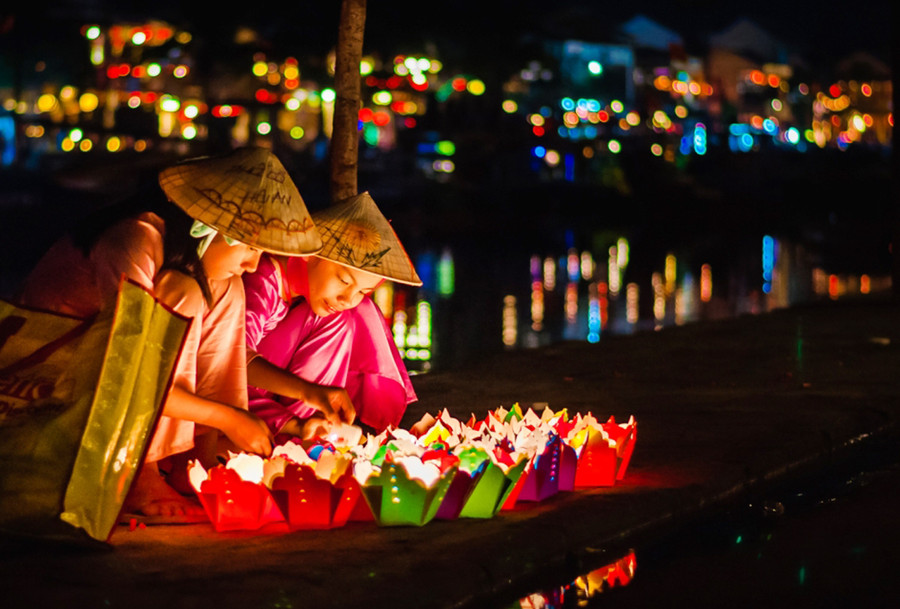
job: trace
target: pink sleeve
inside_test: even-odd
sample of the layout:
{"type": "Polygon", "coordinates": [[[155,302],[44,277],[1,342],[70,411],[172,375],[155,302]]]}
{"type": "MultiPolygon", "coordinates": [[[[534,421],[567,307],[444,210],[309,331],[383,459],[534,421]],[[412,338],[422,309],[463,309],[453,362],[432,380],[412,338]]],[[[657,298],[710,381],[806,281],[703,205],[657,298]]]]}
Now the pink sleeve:
{"type": "Polygon", "coordinates": [[[155,296],[163,303],[183,315],[192,319],[180,358],[177,363],[173,383],[192,393],[196,392],[197,378],[197,357],[200,347],[206,304],[199,286],[193,279],[177,271],[163,271],[157,278],[155,288],[155,296]]]}
{"type": "Polygon", "coordinates": [[[257,355],[258,346],[260,342],[284,316],[287,310],[287,306],[281,297],[276,267],[270,258],[264,255],[260,260],[257,270],[253,273],[244,273],[243,279],[246,302],[246,333],[247,355],[248,361],[257,355]]]}
{"type": "MultiPolygon", "coordinates": [[[[173,375],[173,385],[192,393],[196,393],[198,376],[197,372],[198,356],[203,328],[203,317],[205,302],[199,287],[194,280],[176,271],[163,271],[156,279],[156,296],[162,302],[183,315],[191,318],[189,329],[173,375]]],[[[177,419],[163,415],[158,422],[147,451],[146,460],[152,462],[190,449],[194,444],[195,423],[185,419],[177,419]]]]}
{"type": "Polygon", "coordinates": [[[138,217],[121,222],[109,229],[91,250],[90,259],[94,266],[96,280],[101,302],[114,302],[123,275],[149,290],[153,290],[155,275],[163,261],[163,239],[164,223],[156,214],[146,213],[138,217]]]}
{"type": "Polygon", "coordinates": [[[283,405],[273,399],[265,398],[256,398],[249,401],[249,410],[263,420],[271,430],[274,436],[279,434],[287,422],[296,416],[293,412],[283,405]]]}

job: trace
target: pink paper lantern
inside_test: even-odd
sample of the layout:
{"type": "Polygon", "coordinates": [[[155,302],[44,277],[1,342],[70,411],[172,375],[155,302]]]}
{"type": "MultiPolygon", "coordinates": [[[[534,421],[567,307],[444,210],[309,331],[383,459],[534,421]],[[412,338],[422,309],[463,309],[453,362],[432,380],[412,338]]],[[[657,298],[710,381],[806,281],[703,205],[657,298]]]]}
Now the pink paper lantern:
{"type": "Polygon", "coordinates": [[[505,502],[502,509],[507,510],[513,508],[518,501],[534,502],[542,501],[559,492],[559,482],[562,462],[562,442],[558,436],[554,436],[547,444],[542,454],[534,456],[505,502]]]}

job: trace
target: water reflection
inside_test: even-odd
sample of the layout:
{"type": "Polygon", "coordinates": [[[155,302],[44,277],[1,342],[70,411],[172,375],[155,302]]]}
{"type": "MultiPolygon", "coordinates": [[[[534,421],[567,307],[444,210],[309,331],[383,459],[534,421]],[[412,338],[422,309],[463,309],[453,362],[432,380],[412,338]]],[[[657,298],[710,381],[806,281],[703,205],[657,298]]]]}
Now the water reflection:
{"type": "Polygon", "coordinates": [[[452,298],[455,292],[455,266],[452,250],[446,246],[437,254],[428,250],[416,258],[415,265],[424,285],[417,289],[388,282],[383,283],[374,291],[373,298],[384,314],[402,358],[411,373],[427,372],[431,369],[434,356],[434,309],[440,301],[452,298]]]}
{"type": "MultiPolygon", "coordinates": [[[[486,322],[482,315],[499,315],[500,319],[488,325],[498,328],[498,336],[486,340],[501,349],[534,348],[562,340],[600,342],[603,335],[621,335],[699,321],[719,319],[745,314],[756,314],[818,299],[835,299],[890,290],[890,276],[835,274],[817,266],[802,246],[772,235],[761,235],[755,260],[717,269],[709,262],[670,252],[660,257],[655,269],[633,269],[634,252],[628,239],[622,235],[596,251],[571,249],[553,256],[534,254],[518,268],[507,270],[507,277],[521,275],[521,287],[497,295],[499,303],[478,303],[476,314],[454,322],[448,319],[454,299],[483,299],[485,295],[457,295],[455,254],[450,246],[420,254],[414,260],[424,285],[417,289],[385,282],[373,295],[384,314],[409,371],[413,373],[427,372],[446,355],[446,349],[479,349],[479,345],[461,347],[459,340],[449,340],[446,333],[460,332],[460,323],[481,328],[486,322]],[[434,335],[439,334],[445,339],[444,345],[434,335]]],[[[453,359],[460,360],[473,354],[453,353],[453,359]]]]}
{"type": "Polygon", "coordinates": [[[715,269],[706,261],[693,268],[686,262],[689,257],[668,253],[643,281],[637,273],[628,273],[632,254],[627,238],[621,237],[608,250],[605,264],[597,264],[591,252],[571,249],[562,256],[531,257],[530,310],[516,304],[521,301],[515,293],[504,298],[503,344],[509,347],[537,347],[560,339],[598,342],[603,334],[623,334],[748,313],[756,314],[816,299],[861,295],[890,289],[890,278],[865,275],[836,275],[814,266],[802,246],[765,234],[761,239],[759,263],[748,268],[715,269]],[[515,329],[510,321],[514,315],[520,320],[515,329]]]}
{"type": "Polygon", "coordinates": [[[635,551],[631,551],[626,555],[613,562],[579,576],[566,585],[534,593],[520,599],[508,609],[558,609],[580,607],[585,607],[589,605],[589,600],[612,588],[626,586],[630,583],[635,574],[636,566],[635,551]]]}

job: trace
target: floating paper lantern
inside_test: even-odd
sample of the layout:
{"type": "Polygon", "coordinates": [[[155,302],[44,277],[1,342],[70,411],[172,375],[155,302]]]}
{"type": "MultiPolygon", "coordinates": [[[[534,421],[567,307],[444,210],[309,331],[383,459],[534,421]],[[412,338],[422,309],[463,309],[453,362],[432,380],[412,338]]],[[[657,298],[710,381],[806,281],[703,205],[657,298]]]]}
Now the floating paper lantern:
{"type": "Polygon", "coordinates": [[[354,465],[354,476],[360,484],[362,493],[371,510],[376,522],[382,526],[412,525],[421,526],[431,521],[435,516],[454,478],[457,467],[454,466],[442,472],[438,466],[432,462],[424,462],[416,455],[385,458],[381,467],[375,466],[365,461],[357,461],[354,465]]]}
{"type": "MultiPolygon", "coordinates": [[[[362,490],[360,487],[360,495],[347,519],[348,522],[375,522],[375,517],[368,503],[362,495],[362,490]]],[[[354,478],[355,482],[359,488],[359,482],[354,478]]]]}
{"type": "Polygon", "coordinates": [[[337,427],[306,450],[293,441],[276,448],[270,460],[243,453],[208,471],[194,462],[189,472],[196,491],[216,530],[253,530],[272,522],[285,521],[291,529],[324,529],[342,526],[349,521],[374,521],[380,526],[423,525],[434,519],[488,518],[516,506],[518,502],[542,502],[557,493],[585,487],[611,486],[623,478],[633,453],[637,429],[633,416],[627,423],[617,424],[612,416],[602,425],[591,414],[569,417],[566,410],[555,412],[545,407],[539,416],[532,408],[523,411],[517,402],[511,409],[497,408],[478,421],[473,413],[466,424],[444,411],[436,416],[426,415],[410,430],[390,428],[362,442],[362,429],[352,426],[337,427]]]}
{"type": "Polygon", "coordinates": [[[216,530],[255,530],[270,522],[286,521],[291,529],[330,528],[344,525],[352,514],[362,514],[355,509],[360,497],[359,485],[351,474],[352,456],[335,451],[334,446],[324,440],[306,452],[301,445],[291,441],[274,449],[272,458],[267,459],[246,453],[232,454],[225,465],[214,467],[207,472],[199,462],[192,462],[189,468],[190,481],[216,530]],[[311,453],[319,458],[313,459],[311,453]]]}
{"type": "Polygon", "coordinates": [[[317,460],[313,460],[300,445],[291,442],[275,449],[272,461],[281,460],[281,473],[272,474],[268,485],[275,501],[291,529],[324,529],[343,526],[354,513],[360,497],[359,485],[352,475],[352,457],[327,450],[320,451],[317,460]]]}
{"type": "Polygon", "coordinates": [[[459,517],[466,518],[490,518],[498,513],[513,490],[529,462],[523,455],[509,468],[489,458],[486,462],[483,470],[474,483],[459,513],[459,517]]]}
{"type": "Polygon", "coordinates": [[[456,474],[436,516],[439,519],[453,519],[462,516],[465,511],[465,517],[484,518],[493,516],[499,508],[500,499],[511,489],[526,464],[526,459],[520,459],[521,467],[515,464],[511,467],[502,466],[493,459],[491,451],[484,445],[459,444],[456,451],[458,466],[456,474]]]}
{"type": "Polygon", "coordinates": [[[624,424],[616,424],[612,415],[603,427],[616,443],[617,451],[616,480],[622,480],[626,472],[632,456],[637,437],[637,424],[633,417],[630,417],[628,422],[624,424]]]}
{"type": "Polygon", "coordinates": [[[425,446],[429,446],[434,443],[446,441],[451,435],[450,429],[439,419],[435,419],[433,423],[427,431],[426,433],[419,437],[419,442],[425,446]]]}
{"type": "Polygon", "coordinates": [[[289,463],[285,465],[284,475],[273,479],[271,487],[271,493],[282,514],[292,529],[325,529],[344,526],[355,509],[360,496],[359,485],[349,472],[341,476],[335,481],[319,478],[314,470],[308,466],[289,463]]]}
{"type": "Polygon", "coordinates": [[[342,449],[358,445],[362,438],[363,429],[357,426],[345,423],[338,423],[331,426],[322,440],[338,449],[342,449]]]}
{"type": "Polygon", "coordinates": [[[622,480],[627,469],[633,450],[636,437],[636,424],[632,416],[626,424],[618,425],[612,416],[605,424],[600,424],[589,414],[580,421],[572,431],[567,442],[578,450],[578,462],[574,484],[575,488],[603,486],[613,486],[617,480],[622,480]]]}
{"type": "Polygon", "coordinates": [[[614,486],[616,478],[616,445],[601,426],[591,416],[586,425],[575,431],[567,439],[567,443],[577,451],[577,466],[574,486],[579,488],[605,486],[614,486]]]}
{"type": "MultiPolygon", "coordinates": [[[[486,518],[495,515],[521,475],[528,463],[528,455],[516,451],[512,441],[508,441],[501,432],[489,432],[485,425],[474,427],[464,424],[452,416],[445,410],[436,417],[426,414],[414,427],[418,434],[416,443],[427,447],[421,456],[423,460],[440,458],[442,470],[453,464],[453,459],[458,462],[456,473],[435,517],[439,519],[454,519],[459,517],[486,518]],[[503,442],[504,449],[497,445],[498,441],[503,442]],[[453,457],[447,453],[451,448],[453,457]]],[[[491,424],[510,433],[509,426],[495,418],[491,424]]]]}
{"type": "Polygon", "coordinates": [[[558,490],[562,492],[574,491],[577,470],[579,463],[579,458],[575,450],[570,446],[561,440],[560,449],[560,462],[558,482],[558,490]]]}
{"type": "Polygon", "coordinates": [[[574,486],[578,488],[614,486],[616,479],[616,451],[614,445],[610,446],[605,438],[599,436],[599,443],[590,442],[584,446],[578,461],[574,486]]]}
{"type": "Polygon", "coordinates": [[[517,501],[528,501],[535,502],[542,501],[559,492],[559,479],[561,463],[562,442],[558,436],[554,436],[546,444],[541,452],[534,455],[504,504],[502,509],[512,509],[517,501]]]}
{"type": "Polygon", "coordinates": [[[458,468],[434,518],[447,520],[452,519],[456,519],[459,515],[466,500],[480,475],[480,471],[470,472],[458,468]]]}
{"type": "Polygon", "coordinates": [[[283,516],[268,489],[261,483],[265,473],[261,457],[258,464],[249,459],[241,459],[231,467],[220,465],[212,468],[208,471],[196,460],[189,465],[189,475],[191,483],[212,524],[217,531],[256,530],[269,523],[283,521],[283,516]]]}

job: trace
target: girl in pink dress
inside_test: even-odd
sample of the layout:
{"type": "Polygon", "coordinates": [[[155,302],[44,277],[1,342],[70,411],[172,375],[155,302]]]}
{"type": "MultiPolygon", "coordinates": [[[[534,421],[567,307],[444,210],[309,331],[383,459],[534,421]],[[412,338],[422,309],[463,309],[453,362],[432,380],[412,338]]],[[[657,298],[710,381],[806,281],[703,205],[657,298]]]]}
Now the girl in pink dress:
{"type": "Polygon", "coordinates": [[[248,411],[244,331],[245,301],[241,275],[255,270],[262,251],[302,255],[318,250],[321,244],[301,197],[280,162],[267,150],[248,147],[225,156],[191,160],[161,171],[159,180],[163,190],[173,203],[154,201],[138,213],[107,215],[54,245],[26,280],[22,297],[24,304],[88,318],[113,303],[122,277],[133,279],[178,313],[192,319],[161,416],[149,446],[146,461],[134,485],[126,507],[149,516],[203,513],[198,507],[174,490],[190,450],[208,466],[213,464],[220,433],[232,448],[267,455],[271,452],[272,435],[263,421],[248,411]],[[160,477],[160,470],[172,470],[169,480],[160,477]]]}
{"type": "Polygon", "coordinates": [[[358,421],[378,431],[398,425],[408,404],[417,398],[384,316],[369,296],[384,279],[417,286],[422,283],[392,228],[367,192],[312,215],[323,242],[323,250],[308,258],[264,255],[256,272],[243,275],[247,304],[247,339],[250,410],[265,420],[274,434],[287,434],[306,438],[323,433],[331,423],[358,421]]]}

